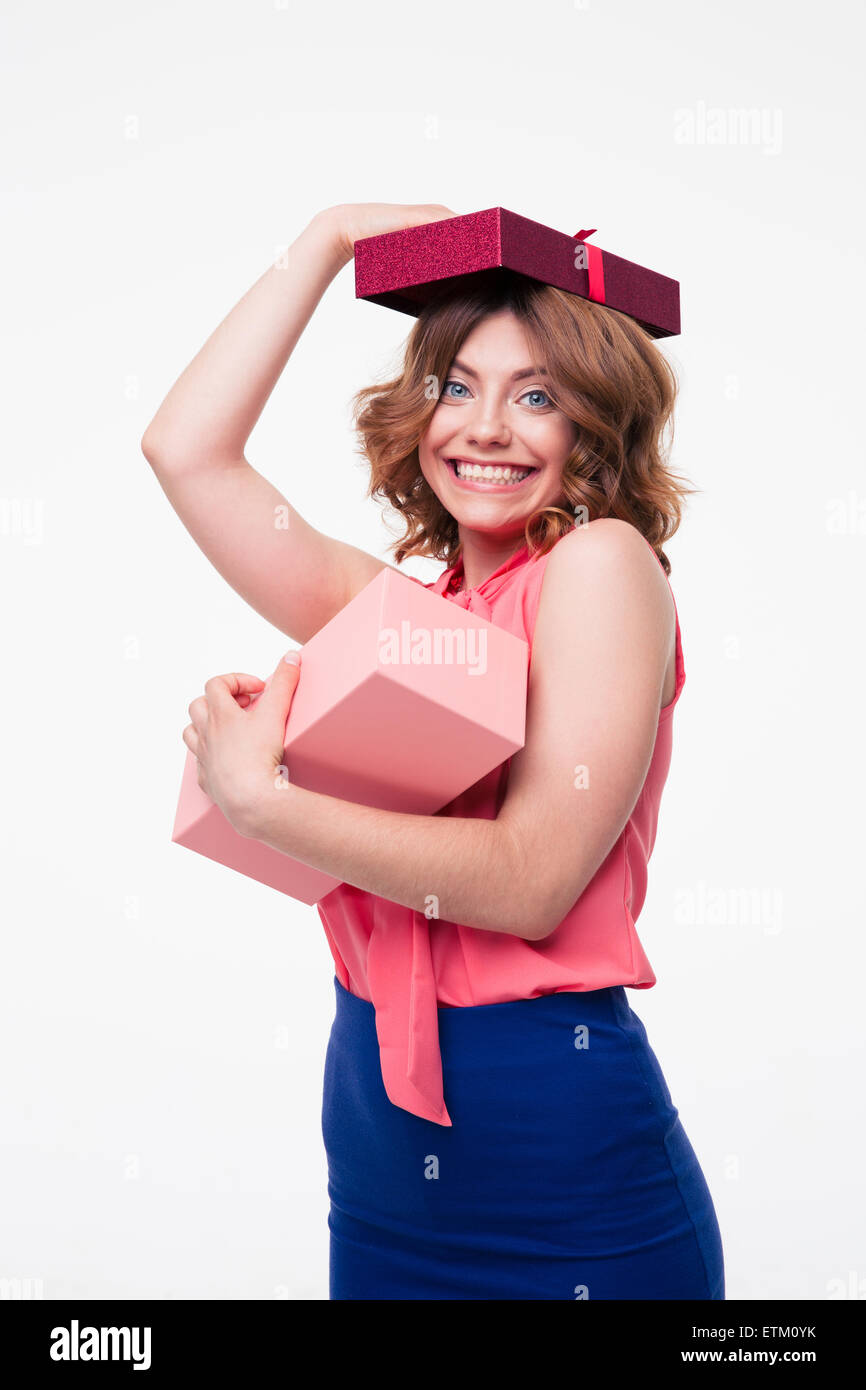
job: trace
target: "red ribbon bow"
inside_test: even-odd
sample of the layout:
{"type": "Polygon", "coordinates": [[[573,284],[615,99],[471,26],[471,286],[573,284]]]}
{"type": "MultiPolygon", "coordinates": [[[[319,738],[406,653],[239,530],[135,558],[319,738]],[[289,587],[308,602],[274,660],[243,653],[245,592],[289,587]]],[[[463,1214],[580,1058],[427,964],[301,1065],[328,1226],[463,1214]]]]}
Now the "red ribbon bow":
{"type": "Polygon", "coordinates": [[[575,240],[583,246],[586,252],[586,267],[588,274],[588,298],[602,304],[606,303],[603,264],[603,253],[599,248],[586,242],[584,239],[594,234],[597,229],[582,229],[574,234],[575,240]]]}

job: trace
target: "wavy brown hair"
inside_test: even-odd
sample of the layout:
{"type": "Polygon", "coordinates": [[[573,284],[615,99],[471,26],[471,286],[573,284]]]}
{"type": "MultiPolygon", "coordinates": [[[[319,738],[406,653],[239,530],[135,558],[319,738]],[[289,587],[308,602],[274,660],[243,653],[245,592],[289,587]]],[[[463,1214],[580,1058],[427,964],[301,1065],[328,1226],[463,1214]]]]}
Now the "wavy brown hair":
{"type": "Polygon", "coordinates": [[[408,555],[424,555],[455,565],[461,549],[457,523],[431,489],[420,468],[418,446],[437,405],[453,361],[468,334],[489,314],[509,308],[518,318],[536,355],[534,361],[550,373],[545,389],[550,399],[576,426],[576,441],[562,469],[562,492],[572,511],[553,506],[538,509],[527,519],[524,536],[531,552],[545,553],[574,525],[579,507],[583,521],[612,516],[633,524],[651,543],[667,575],[672,569],[662,547],[680,526],[684,497],[693,491],[666,465],[673,436],[673,412],[678,386],[676,374],[649,334],[634,320],[624,314],[516,273],[501,271],[494,277],[445,291],[423,306],[409,335],[401,371],[392,379],[362,388],[353,396],[352,411],[361,453],[371,467],[368,496],[382,499],[404,519],[405,533],[390,548],[398,564],[408,555]]]}

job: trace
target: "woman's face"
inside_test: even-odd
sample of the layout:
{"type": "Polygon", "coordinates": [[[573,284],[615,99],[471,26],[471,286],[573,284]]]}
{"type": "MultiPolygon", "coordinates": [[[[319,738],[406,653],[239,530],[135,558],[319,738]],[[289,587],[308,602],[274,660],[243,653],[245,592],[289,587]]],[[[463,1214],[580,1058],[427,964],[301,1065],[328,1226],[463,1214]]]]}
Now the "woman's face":
{"type": "Polygon", "coordinates": [[[421,470],[430,487],[462,528],[498,535],[522,534],[527,517],[538,508],[564,503],[561,483],[562,469],[576,439],[576,425],[553,405],[546,389],[547,376],[535,362],[524,328],[511,310],[504,309],[489,315],[466,337],[441,388],[439,401],[418,448],[421,470]]]}

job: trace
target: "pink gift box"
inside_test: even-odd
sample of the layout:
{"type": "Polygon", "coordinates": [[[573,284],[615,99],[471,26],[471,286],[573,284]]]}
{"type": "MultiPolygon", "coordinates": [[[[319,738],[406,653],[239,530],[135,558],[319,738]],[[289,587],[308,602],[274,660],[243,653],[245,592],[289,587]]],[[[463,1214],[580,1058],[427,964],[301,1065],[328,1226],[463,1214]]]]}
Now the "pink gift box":
{"type": "Polygon", "coordinates": [[[510,270],[592,300],[631,316],[654,338],[680,334],[679,282],[600,248],[586,239],[591,233],[582,229],[571,236],[500,207],[496,207],[358,240],[354,246],[356,296],[417,316],[423,305],[441,292],[463,284],[467,286],[510,270]]]}
{"type": "MultiPolygon", "coordinates": [[[[528,661],[528,643],[387,567],[303,646],[300,678],[286,724],[285,763],[292,784],[380,809],[432,815],[521,748],[524,744],[528,661]]],[[[341,881],[257,841],[239,835],[198,785],[194,755],[188,749],[172,840],[310,905],[319,901],[341,881]]]]}

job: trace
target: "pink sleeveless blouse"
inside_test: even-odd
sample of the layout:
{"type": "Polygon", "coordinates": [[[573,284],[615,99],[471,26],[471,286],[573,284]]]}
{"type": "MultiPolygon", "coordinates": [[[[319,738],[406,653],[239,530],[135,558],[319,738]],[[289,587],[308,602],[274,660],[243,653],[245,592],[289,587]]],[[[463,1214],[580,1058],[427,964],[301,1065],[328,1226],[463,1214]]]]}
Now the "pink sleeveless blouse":
{"type": "MultiPolygon", "coordinates": [[[[676,602],[676,684],[673,698],[660,712],[654,750],[645,782],[622,834],[576,902],[552,933],[538,942],[433,918],[348,884],[341,884],[319,902],[318,909],[335,965],[337,979],[349,992],[373,1003],[384,1087],[391,1102],[412,1113],[448,1127],[452,1123],[444,1102],[437,1008],[493,1004],[564,991],[587,991],[617,985],[648,989],[657,981],[634,928],[647,890],[647,866],[655,840],[660,801],[672,757],[672,714],[686,680],[676,602]]],[[[462,560],[424,587],[525,639],[531,649],[543,578],[550,553],[530,555],[526,544],[475,589],[461,588],[462,560]]],[[[439,811],[438,815],[495,819],[506,795],[510,758],[439,811]]]]}

